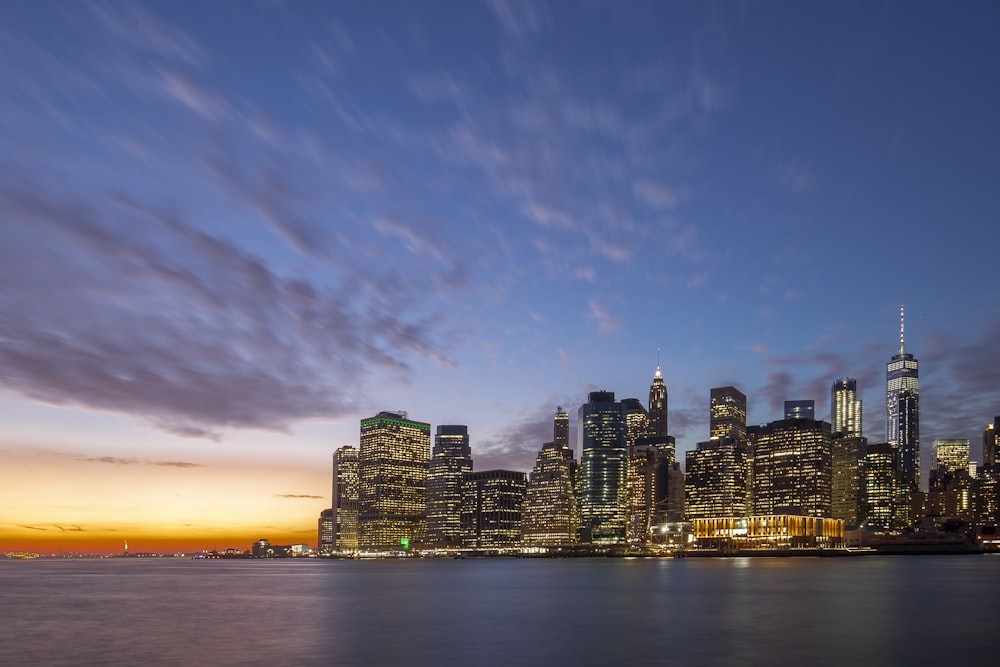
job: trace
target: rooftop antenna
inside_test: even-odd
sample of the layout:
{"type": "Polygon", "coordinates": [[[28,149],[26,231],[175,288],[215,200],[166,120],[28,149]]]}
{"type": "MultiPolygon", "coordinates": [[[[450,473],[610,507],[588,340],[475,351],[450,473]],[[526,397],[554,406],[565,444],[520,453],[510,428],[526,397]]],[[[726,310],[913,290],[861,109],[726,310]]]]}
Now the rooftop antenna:
{"type": "Polygon", "coordinates": [[[900,346],[899,353],[902,357],[904,353],[904,307],[902,304],[900,307],[900,346]]]}

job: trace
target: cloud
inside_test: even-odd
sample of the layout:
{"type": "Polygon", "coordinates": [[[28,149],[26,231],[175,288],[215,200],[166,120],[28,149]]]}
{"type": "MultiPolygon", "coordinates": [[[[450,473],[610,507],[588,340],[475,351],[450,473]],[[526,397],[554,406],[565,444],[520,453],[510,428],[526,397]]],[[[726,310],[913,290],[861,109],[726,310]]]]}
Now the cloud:
{"type": "Polygon", "coordinates": [[[176,71],[161,71],[159,83],[164,91],[173,99],[208,120],[216,121],[229,114],[229,106],[223,97],[204,88],[191,77],[176,71]]]}
{"type": "Polygon", "coordinates": [[[473,443],[473,455],[475,471],[499,468],[526,471],[532,468],[538,452],[543,444],[553,440],[553,420],[559,401],[554,401],[529,412],[523,419],[502,429],[491,437],[473,443]]]}
{"type": "Polygon", "coordinates": [[[537,34],[541,32],[546,22],[546,8],[542,3],[532,0],[487,0],[487,7],[492,11],[504,33],[515,39],[523,39],[537,34]]]}
{"type": "Polygon", "coordinates": [[[156,461],[151,463],[152,465],[164,467],[189,468],[202,467],[202,465],[196,463],[180,461],[156,461]]]}
{"type": "Polygon", "coordinates": [[[341,283],[323,284],[285,277],[231,243],[199,229],[176,212],[166,212],[125,197],[83,198],[49,191],[13,171],[0,169],[0,206],[6,218],[0,229],[0,385],[37,400],[141,416],[166,431],[190,437],[216,437],[221,428],[256,428],[284,431],[295,421],[316,417],[335,418],[356,413],[371,366],[402,370],[411,354],[449,364],[435,333],[441,322],[425,309],[415,315],[398,306],[398,294],[419,287],[394,278],[392,266],[380,275],[370,268],[341,283]]]}
{"type": "Polygon", "coordinates": [[[14,524],[21,528],[32,530],[41,531],[47,531],[48,529],[44,527],[27,525],[21,524],[14,524]]]}
{"type": "Polygon", "coordinates": [[[151,14],[139,4],[132,2],[117,3],[91,2],[86,5],[105,30],[119,40],[136,49],[157,55],[166,59],[179,61],[189,64],[197,64],[204,58],[204,52],[200,45],[186,33],[175,26],[151,14]]]}
{"type": "Polygon", "coordinates": [[[273,494],[275,498],[294,499],[322,499],[326,496],[305,494],[273,494]]]}
{"type": "Polygon", "coordinates": [[[105,456],[103,457],[78,457],[76,460],[89,463],[97,463],[117,465],[130,465],[140,463],[141,461],[135,458],[128,458],[105,456]]]}
{"type": "Polygon", "coordinates": [[[589,303],[590,309],[590,318],[597,322],[598,328],[601,333],[609,333],[617,330],[621,328],[621,323],[607,312],[602,305],[592,298],[589,303]]]}
{"type": "Polygon", "coordinates": [[[685,190],[670,187],[666,185],[656,183],[646,180],[633,181],[633,193],[642,201],[651,207],[657,209],[675,209],[682,198],[685,194],[685,190]]]}

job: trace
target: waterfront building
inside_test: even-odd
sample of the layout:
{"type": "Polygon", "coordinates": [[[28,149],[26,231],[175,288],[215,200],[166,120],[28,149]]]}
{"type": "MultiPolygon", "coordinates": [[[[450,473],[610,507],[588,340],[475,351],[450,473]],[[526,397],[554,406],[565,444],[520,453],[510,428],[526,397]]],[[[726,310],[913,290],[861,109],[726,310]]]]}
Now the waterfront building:
{"type": "Polygon", "coordinates": [[[745,395],[734,387],[728,386],[710,389],[710,438],[734,438],[741,441],[746,437],[747,425],[747,399],[745,395]]]}
{"type": "Polygon", "coordinates": [[[318,520],[318,533],[317,550],[319,555],[323,557],[329,557],[334,555],[334,546],[335,522],[332,507],[322,511],[318,520]]]}
{"type": "Polygon", "coordinates": [[[863,423],[862,402],[857,393],[857,381],[853,378],[842,378],[834,381],[831,392],[831,429],[834,434],[841,433],[848,437],[863,437],[863,423]]]}
{"type": "Polygon", "coordinates": [[[660,365],[658,361],[653,381],[650,387],[648,402],[649,428],[648,435],[662,438],[668,436],[668,394],[663,378],[660,365]]]}
{"type": "Polygon", "coordinates": [[[596,391],[589,394],[588,401],[578,409],[578,449],[581,453],[579,487],[581,542],[623,542],[626,537],[627,511],[627,481],[628,459],[626,414],[621,402],[616,402],[614,392],[596,391]]]}
{"type": "Polygon", "coordinates": [[[784,419],[807,419],[811,420],[815,419],[815,402],[812,400],[792,400],[784,402],[784,419]]]}
{"type": "Polygon", "coordinates": [[[358,546],[359,507],[360,496],[359,477],[359,450],[352,446],[344,446],[336,450],[333,455],[333,494],[331,512],[332,532],[330,549],[332,554],[340,553],[345,554],[357,552],[358,546]]]}
{"type": "Polygon", "coordinates": [[[504,470],[491,470],[479,472],[467,472],[463,476],[461,515],[462,541],[464,546],[474,548],[510,548],[520,545],[522,528],[522,514],[526,491],[526,473],[504,470]]]}
{"type": "Polygon", "coordinates": [[[463,475],[473,470],[473,465],[467,425],[437,425],[433,449],[429,465],[427,484],[427,532],[425,541],[427,545],[440,547],[459,546],[462,542],[461,513],[463,475]]]}
{"type": "Polygon", "coordinates": [[[862,437],[844,435],[840,432],[833,434],[831,445],[832,480],[831,517],[845,521],[846,526],[858,526],[864,519],[865,513],[864,458],[868,442],[862,437]]]}
{"type": "Polygon", "coordinates": [[[890,529],[906,528],[909,524],[910,496],[911,489],[908,480],[903,477],[898,464],[899,450],[889,443],[876,443],[867,445],[864,463],[865,496],[866,506],[866,523],[870,525],[890,529]]]}
{"type": "Polygon", "coordinates": [[[992,466],[983,468],[979,473],[975,481],[975,494],[974,498],[975,510],[975,521],[978,526],[995,526],[1000,525],[1000,467],[992,466]]]}
{"type": "Polygon", "coordinates": [[[746,446],[741,440],[725,437],[698,443],[695,450],[687,451],[684,479],[685,499],[685,514],[688,519],[745,516],[749,515],[749,464],[746,446]]]}
{"type": "Polygon", "coordinates": [[[830,423],[799,417],[771,422],[758,430],[754,439],[753,458],[753,480],[752,513],[756,515],[798,515],[820,517],[831,517],[832,479],[832,461],[830,423]]]}
{"type": "Polygon", "coordinates": [[[692,520],[693,534],[700,547],[729,550],[746,548],[751,549],[825,548],[842,546],[844,539],[844,521],[837,519],[797,515],[753,515],[748,517],[744,516],[696,519],[692,520]]]}
{"type": "Polygon", "coordinates": [[[578,538],[578,526],[575,489],[576,462],[569,447],[553,441],[543,444],[527,482],[522,524],[522,543],[526,546],[555,546],[575,543],[578,538]]]}
{"type": "Polygon", "coordinates": [[[427,479],[430,456],[430,424],[410,420],[405,412],[391,412],[383,411],[370,418],[361,420],[359,462],[359,549],[364,550],[405,550],[412,544],[422,542],[425,536],[427,501],[427,479]]]}
{"type": "Polygon", "coordinates": [[[563,447],[570,448],[569,433],[569,416],[560,405],[554,417],[554,427],[553,441],[561,448],[563,447]]]}
{"type": "Polygon", "coordinates": [[[893,356],[887,365],[886,400],[887,427],[886,434],[886,441],[900,451],[896,463],[903,478],[915,490],[919,488],[920,474],[919,403],[918,360],[904,349],[904,314],[901,306],[900,311],[900,330],[899,353],[893,356]]]}
{"type": "Polygon", "coordinates": [[[627,539],[631,542],[647,542],[650,538],[650,531],[655,519],[657,488],[657,468],[659,460],[659,450],[652,444],[631,444],[628,450],[628,518],[627,539]]]}
{"type": "Polygon", "coordinates": [[[683,521],[685,516],[685,477],[679,462],[672,461],[668,463],[661,463],[660,469],[666,480],[664,498],[657,504],[664,509],[657,516],[657,523],[665,523],[674,524],[683,521]]]}

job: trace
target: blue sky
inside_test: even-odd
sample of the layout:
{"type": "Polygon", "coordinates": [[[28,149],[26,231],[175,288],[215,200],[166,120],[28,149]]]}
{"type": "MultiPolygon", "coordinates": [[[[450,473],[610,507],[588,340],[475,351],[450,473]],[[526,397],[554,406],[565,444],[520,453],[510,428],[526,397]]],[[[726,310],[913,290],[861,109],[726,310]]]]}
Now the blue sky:
{"type": "MultiPolygon", "coordinates": [[[[752,424],[779,418],[783,399],[813,398],[828,417],[830,384],[841,375],[859,378],[869,439],[884,439],[884,365],[896,349],[899,304],[907,308],[907,348],[921,360],[922,449],[939,437],[970,437],[976,458],[983,426],[1000,412],[1000,309],[998,305],[1000,48],[993,33],[1000,11],[994,3],[496,2],[5,3],[0,10],[0,321],[0,456],[51,455],[76,461],[97,480],[109,466],[178,463],[221,470],[236,463],[314,471],[308,482],[269,478],[274,498],[305,497],[322,510],[332,449],[357,442],[358,420],[383,409],[403,409],[422,422],[469,424],[476,467],[530,468],[557,404],[574,410],[595,387],[645,400],[660,348],[674,432],[683,451],[706,438],[709,388],[732,383],[747,394],[752,424]]],[[[42,494],[18,501],[46,505],[42,494]]]]}

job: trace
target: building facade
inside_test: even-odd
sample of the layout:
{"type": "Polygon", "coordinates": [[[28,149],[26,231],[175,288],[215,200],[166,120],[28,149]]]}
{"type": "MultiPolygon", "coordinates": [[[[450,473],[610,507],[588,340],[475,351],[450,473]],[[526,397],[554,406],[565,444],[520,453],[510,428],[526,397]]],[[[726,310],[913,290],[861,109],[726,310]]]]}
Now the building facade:
{"type": "Polygon", "coordinates": [[[848,526],[858,526],[864,520],[866,509],[864,477],[864,461],[867,445],[866,438],[843,435],[841,431],[832,435],[831,448],[832,478],[831,517],[842,520],[848,526]]]}
{"type": "Polygon", "coordinates": [[[522,514],[526,491],[526,477],[524,473],[504,470],[487,471],[466,473],[463,477],[461,519],[463,545],[472,548],[512,548],[520,545],[522,528],[522,514]]]}
{"type": "Polygon", "coordinates": [[[831,427],[834,434],[841,433],[848,437],[863,437],[863,419],[862,402],[857,393],[857,381],[853,378],[840,378],[833,383],[831,393],[831,427]]]}
{"type": "Polygon", "coordinates": [[[461,513],[463,476],[473,470],[473,465],[467,425],[437,425],[433,449],[429,465],[427,485],[427,531],[425,543],[429,546],[440,547],[460,546],[462,542],[461,513]]]}
{"type": "Polygon", "coordinates": [[[522,543],[527,546],[556,546],[576,543],[578,539],[578,515],[575,490],[576,462],[568,445],[553,441],[543,444],[527,482],[522,525],[522,543]]]}
{"type": "Polygon", "coordinates": [[[333,455],[333,495],[330,520],[332,521],[331,554],[351,554],[357,551],[359,545],[358,540],[360,489],[359,484],[359,450],[351,446],[344,446],[336,450],[333,455]]]}
{"type": "Polygon", "coordinates": [[[654,375],[653,383],[650,387],[648,402],[649,426],[648,435],[664,438],[669,435],[668,422],[668,393],[664,381],[659,363],[658,362],[654,375]]]}
{"type": "Polygon", "coordinates": [[[752,503],[754,515],[797,515],[817,517],[831,517],[832,485],[832,455],[830,423],[801,417],[771,422],[760,429],[755,439],[753,455],[753,487],[752,503]]]}
{"type": "Polygon", "coordinates": [[[364,550],[406,550],[410,545],[422,542],[426,533],[427,481],[430,457],[430,424],[410,420],[406,413],[382,411],[373,417],[361,421],[359,460],[359,549],[364,550]]]}
{"type": "Polygon", "coordinates": [[[745,395],[733,386],[713,388],[710,391],[710,438],[734,438],[738,440],[745,439],[747,428],[747,400],[745,395]]]}
{"type": "Polygon", "coordinates": [[[749,499],[749,460],[745,443],[733,438],[716,438],[706,442],[698,443],[695,450],[687,451],[684,479],[685,499],[685,514],[688,520],[699,518],[746,517],[750,512],[749,499]]]}
{"type": "Polygon", "coordinates": [[[624,542],[626,538],[628,500],[627,477],[628,468],[627,425],[626,413],[621,403],[616,401],[614,392],[596,391],[589,394],[589,400],[579,408],[578,431],[578,449],[581,453],[579,488],[581,542],[624,542]]]}

